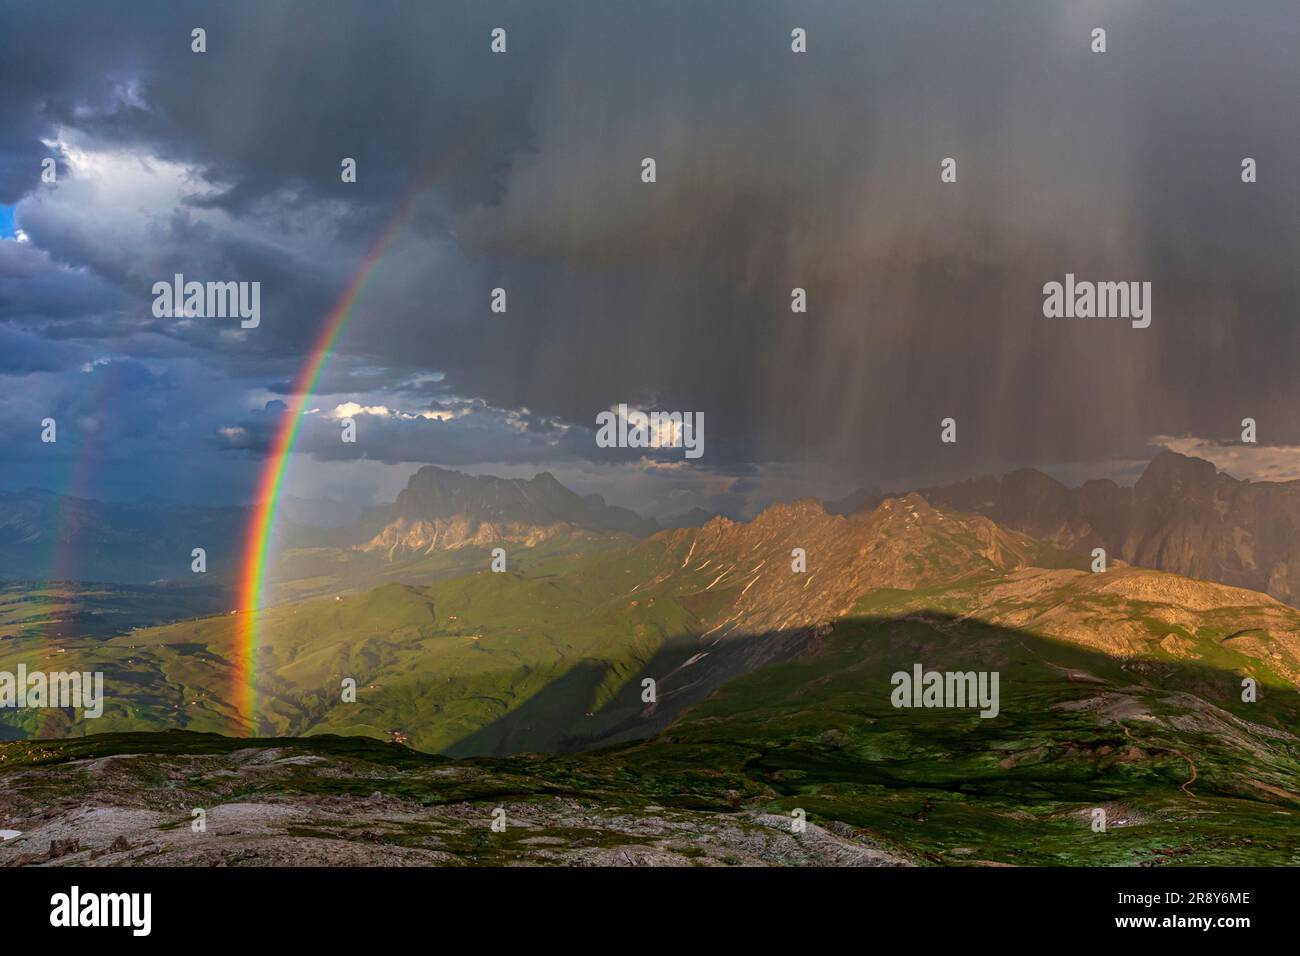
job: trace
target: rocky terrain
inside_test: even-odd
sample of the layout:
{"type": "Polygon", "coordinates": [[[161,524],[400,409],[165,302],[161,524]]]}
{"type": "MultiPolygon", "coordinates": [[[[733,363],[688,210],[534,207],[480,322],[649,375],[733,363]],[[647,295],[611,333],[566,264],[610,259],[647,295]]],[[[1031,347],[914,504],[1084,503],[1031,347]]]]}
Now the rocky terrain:
{"type": "MultiPolygon", "coordinates": [[[[924,497],[937,506],[984,514],[1000,524],[1062,547],[1089,551],[1096,546],[1129,563],[1265,592],[1291,605],[1300,604],[1300,482],[1241,481],[1220,472],[1207,461],[1165,451],[1156,456],[1133,487],[1125,487],[1108,480],[1092,480],[1072,490],[1044,473],[1027,468],[1000,478],[985,477],[920,491],[924,497]]],[[[879,497],[866,501],[870,509],[879,497]]]]}
{"type": "Polygon", "coordinates": [[[523,775],[527,765],[509,768],[445,762],[382,746],[358,747],[327,740],[228,748],[194,737],[190,754],[180,739],[169,754],[119,754],[58,762],[40,762],[4,774],[0,819],[14,836],[0,842],[0,866],[148,866],[577,865],[582,866],[771,865],[904,866],[913,862],[905,852],[884,848],[856,828],[830,821],[794,832],[792,817],[757,811],[724,812],[667,807],[618,795],[617,802],[540,787],[523,775]],[[494,811],[505,829],[493,831],[494,811]],[[202,828],[197,830],[195,810],[202,810],[202,828]]]}

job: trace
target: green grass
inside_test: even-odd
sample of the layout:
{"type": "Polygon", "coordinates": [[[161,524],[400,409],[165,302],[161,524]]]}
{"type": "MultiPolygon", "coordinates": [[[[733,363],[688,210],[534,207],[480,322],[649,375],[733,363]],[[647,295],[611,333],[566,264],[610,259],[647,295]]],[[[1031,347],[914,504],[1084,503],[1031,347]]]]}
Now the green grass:
{"type": "MultiPolygon", "coordinates": [[[[62,712],[8,712],[4,726],[25,737],[91,736],[0,744],[0,771],[116,753],[228,753],[249,746],[282,746],[372,768],[386,792],[428,804],[568,797],[641,812],[651,804],[682,812],[807,811],[814,822],[837,821],[929,863],[959,865],[980,861],[1067,865],[1293,864],[1300,798],[1300,753],[1294,733],[1300,708],[1284,644],[1269,641],[1273,627],[1293,633],[1300,614],[1269,602],[1197,612],[1092,589],[1098,578],[1060,573],[1032,598],[988,598],[1007,579],[981,568],[955,582],[920,589],[873,589],[802,658],[769,664],[724,685],[651,740],[583,753],[498,759],[465,755],[552,751],[642,720],[636,680],[649,666],[668,670],[701,646],[694,639],[732,609],[740,587],[705,590],[715,572],[682,569],[685,545],[658,538],[631,548],[564,549],[519,561],[504,575],[477,570],[421,585],[389,583],[367,591],[281,605],[264,613],[258,664],[262,741],[209,734],[137,733],[170,727],[229,732],[236,724],[228,704],[237,619],[227,615],[53,645],[30,635],[0,642],[0,668],[103,668],[110,676],[107,716],[91,725],[62,712]],[[969,710],[892,708],[890,675],[918,663],[928,670],[998,671],[1001,714],[987,721],[969,710]],[[1027,628],[1001,627],[967,615],[1067,613],[1079,637],[1070,643],[1027,628]],[[1104,629],[1124,639],[1122,655],[1089,649],[1086,638],[1104,629]],[[426,772],[448,761],[419,751],[444,752],[474,773],[449,779],[426,772]],[[340,705],[339,681],[350,675],[360,684],[357,704],[340,705]],[[1113,825],[1101,835],[1089,827],[1091,808],[1105,807],[1113,825]],[[1244,674],[1262,684],[1257,704],[1239,699],[1244,674]],[[377,741],[396,728],[408,734],[418,751],[377,741]]],[[[291,792],[366,795],[377,787],[372,773],[342,778],[294,766],[275,786],[291,792]]],[[[264,795],[255,788],[219,797],[264,795]]]]}

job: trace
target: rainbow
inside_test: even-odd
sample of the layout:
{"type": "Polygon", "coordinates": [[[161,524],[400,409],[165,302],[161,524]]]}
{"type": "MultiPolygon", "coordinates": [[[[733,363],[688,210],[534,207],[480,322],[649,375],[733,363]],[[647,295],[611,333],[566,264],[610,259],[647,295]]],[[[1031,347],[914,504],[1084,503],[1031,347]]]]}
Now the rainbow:
{"type": "MultiPolygon", "coordinates": [[[[95,465],[103,456],[102,450],[103,440],[93,431],[88,431],[83,427],[71,432],[66,424],[59,423],[60,445],[71,438],[72,452],[63,491],[64,501],[52,541],[53,552],[48,580],[53,581],[78,581],[81,577],[80,555],[73,545],[79,531],[73,519],[79,501],[94,498],[95,465]]],[[[118,378],[118,364],[113,362],[93,363],[85,371],[91,380],[88,408],[98,409],[109,407],[107,399],[118,378]]]]}
{"type": "MultiPolygon", "coordinates": [[[[95,466],[102,456],[103,441],[96,430],[84,428],[84,422],[58,422],[58,444],[72,450],[64,464],[61,507],[54,523],[49,562],[41,562],[49,570],[43,581],[36,585],[34,612],[47,618],[40,630],[49,649],[62,644],[65,637],[75,637],[69,626],[82,606],[83,593],[92,589],[83,580],[82,548],[85,543],[85,534],[76,519],[81,503],[93,498],[95,466]],[[72,594],[58,595],[65,583],[71,583],[72,594]]],[[[95,361],[83,370],[90,379],[87,407],[101,411],[111,407],[107,400],[118,377],[118,363],[95,361]]],[[[38,719],[37,736],[56,736],[62,733],[56,726],[54,710],[46,710],[38,719]]]]}
{"type": "Polygon", "coordinates": [[[244,735],[255,734],[258,728],[255,660],[258,644],[260,611],[264,603],[265,576],[280,493],[302,423],[307,401],[315,390],[340,335],[377,265],[409,218],[423,190],[418,188],[404,201],[398,211],[372,243],[325,322],[295,380],[287,410],[278,427],[257,482],[252,515],[245,535],[243,568],[239,578],[232,693],[229,697],[244,735]]]}

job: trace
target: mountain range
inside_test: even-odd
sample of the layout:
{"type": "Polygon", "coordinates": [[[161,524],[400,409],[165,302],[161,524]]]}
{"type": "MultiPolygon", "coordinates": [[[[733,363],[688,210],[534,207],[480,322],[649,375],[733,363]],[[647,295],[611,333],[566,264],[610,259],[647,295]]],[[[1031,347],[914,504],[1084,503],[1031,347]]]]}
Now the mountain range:
{"type": "MultiPolygon", "coordinates": [[[[112,590],[95,590],[97,630],[78,628],[74,597],[14,586],[0,608],[0,669],[102,671],[107,691],[103,717],[88,721],[72,710],[13,710],[0,717],[0,822],[41,838],[2,851],[20,862],[49,862],[29,849],[101,803],[133,808],[97,852],[119,862],[110,844],[184,862],[218,859],[225,844],[180,843],[165,836],[197,790],[234,803],[268,793],[299,822],[285,828],[270,811],[256,818],[257,852],[274,859],[307,834],[331,860],[357,859],[363,794],[395,794],[378,841],[470,861],[526,859],[459,833],[457,820],[499,805],[582,860],[608,846],[652,839],[648,859],[690,859],[691,834],[707,833],[717,860],[771,860],[765,832],[799,809],[828,833],[820,859],[931,864],[1297,862],[1291,837],[1300,804],[1300,612],[1259,591],[1112,560],[1096,573],[1087,546],[1112,540],[1033,474],[893,496],[843,516],[810,499],[773,505],[746,523],[715,516],[699,526],[631,534],[628,514],[563,490],[548,475],[522,483],[430,470],[419,472],[392,510],[371,512],[372,533],[351,545],[292,548],[289,564],[316,561],[313,578],[261,611],[252,674],[257,713],[240,712],[244,630],[238,612],[154,621],[138,610],[112,617],[112,590]],[[1001,675],[1000,708],[991,720],[963,708],[897,709],[892,677],[919,668],[1001,675]],[[69,788],[86,759],[97,768],[91,796],[45,801],[52,779],[69,788]],[[1098,807],[1112,820],[1114,835],[1101,840],[1089,825],[1098,807]],[[62,630],[32,623],[30,609],[51,608],[62,630]],[[489,548],[507,547],[509,570],[489,570],[489,548]],[[260,742],[204,735],[240,735],[252,717],[260,742]],[[1017,487],[1042,488],[1015,507],[1017,487]],[[373,586],[351,572],[378,568],[373,586]]],[[[1169,526],[1190,520],[1207,484],[1201,465],[1161,456],[1131,498],[1146,503],[1160,486],[1169,526]]]]}
{"type": "Polygon", "coordinates": [[[571,528],[645,536],[659,529],[654,519],[643,519],[628,509],[607,505],[601,495],[578,496],[545,471],[528,480],[469,475],[433,466],[424,466],[411,477],[406,488],[400,492],[385,526],[369,540],[357,546],[359,550],[381,552],[391,559],[406,553],[424,553],[492,543],[517,544],[530,547],[571,528]]]}
{"type": "MultiPolygon", "coordinates": [[[[861,616],[942,614],[1030,632],[1115,657],[1211,662],[1283,687],[1300,682],[1300,613],[1258,592],[1113,562],[1105,573],[1091,573],[1089,556],[1001,526],[987,516],[935,507],[916,492],[849,516],[831,515],[814,499],[772,506],[747,524],[716,517],[701,527],[538,549],[531,562],[499,574],[489,570],[483,542],[454,549],[466,563],[428,583],[394,583],[283,603],[262,611],[257,666],[261,730],[277,734],[360,733],[383,737],[396,728],[423,750],[466,754],[581,749],[644,737],[662,729],[736,677],[816,653],[827,637],[861,616]],[[368,688],[355,705],[342,705],[331,687],[349,675],[368,688]],[[640,696],[646,677],[658,690],[649,705],[640,696]]],[[[116,672],[130,694],[95,724],[97,730],[179,727],[230,732],[240,724],[226,689],[237,653],[238,620],[225,614],[62,642],[51,666],[85,660],[85,667],[116,672]]]]}
{"type": "MultiPolygon", "coordinates": [[[[920,489],[916,492],[934,507],[987,516],[999,525],[1060,548],[1087,552],[1099,546],[1126,563],[1261,591],[1287,603],[1300,604],[1300,482],[1253,482],[1231,478],[1206,461],[1165,451],[1155,457],[1132,488],[1101,478],[1071,489],[1041,471],[1029,469],[920,489]]],[[[547,472],[526,480],[471,475],[427,465],[413,475],[394,503],[365,509],[359,516],[328,527],[284,519],[277,533],[285,557],[272,576],[288,581],[320,577],[320,568],[345,565],[366,584],[395,573],[391,565],[492,543],[528,549],[548,542],[557,549],[570,539],[586,543],[603,536],[645,538],[659,531],[704,526],[719,515],[697,508],[661,522],[606,503],[599,495],[576,495],[547,472]]],[[[0,493],[0,578],[28,580],[62,577],[113,583],[193,582],[189,555],[195,546],[207,549],[210,583],[229,583],[237,570],[247,509],[150,507],[106,503],[31,491],[0,493]]],[[[888,495],[865,489],[823,507],[831,514],[870,514],[888,495]]],[[[300,519],[320,511],[296,500],[287,511],[300,519]]]]}
{"type": "Polygon", "coordinates": [[[1261,591],[1292,605],[1300,604],[1300,481],[1274,482],[1238,480],[1218,471],[1211,462],[1166,451],[1155,456],[1132,488],[1107,480],[1091,480],[1072,490],[1042,472],[1026,468],[999,478],[987,477],[921,490],[923,497],[938,506],[987,515],[998,523],[1062,547],[1089,551],[1097,546],[1128,563],[1261,591]]]}

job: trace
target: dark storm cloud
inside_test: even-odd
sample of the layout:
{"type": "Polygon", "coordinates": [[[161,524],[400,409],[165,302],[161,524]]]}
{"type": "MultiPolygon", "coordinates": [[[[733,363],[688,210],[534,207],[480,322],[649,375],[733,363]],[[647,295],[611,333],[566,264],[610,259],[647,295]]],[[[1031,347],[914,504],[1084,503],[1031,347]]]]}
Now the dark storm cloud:
{"type": "Polygon", "coordinates": [[[285,425],[289,411],[285,402],[278,400],[268,401],[261,409],[251,410],[235,424],[221,424],[213,428],[207,437],[210,443],[223,450],[251,453],[256,457],[262,457],[270,451],[276,435],[285,425]]]}
{"type": "MultiPolygon", "coordinates": [[[[305,415],[295,447],[323,462],[365,460],[392,463],[432,463],[454,467],[489,462],[508,465],[543,464],[557,461],[647,468],[679,465],[684,459],[682,448],[601,448],[596,445],[594,428],[573,426],[523,410],[500,409],[477,400],[434,401],[426,408],[413,410],[387,406],[351,407],[326,400],[305,415]],[[355,442],[342,441],[344,420],[355,424],[355,442]]],[[[214,430],[212,443],[228,450],[265,454],[284,423],[288,405],[276,400],[214,430]]],[[[719,474],[750,470],[753,466],[743,465],[730,469],[718,469],[719,474]]]]}
{"type": "Polygon", "coordinates": [[[25,375],[35,372],[53,371],[62,367],[65,357],[55,345],[44,338],[13,328],[0,325],[0,375],[25,375]]]}
{"type": "Polygon", "coordinates": [[[442,464],[453,467],[488,461],[542,464],[549,461],[587,457],[593,449],[589,433],[559,428],[554,424],[473,403],[456,409],[457,417],[444,420],[363,414],[356,415],[357,443],[348,445],[340,439],[341,421],[317,416],[305,423],[299,447],[322,460],[350,460],[360,458],[389,462],[422,462],[442,464]]]}
{"type": "Polygon", "coordinates": [[[121,299],[118,289],[90,271],[65,268],[53,261],[47,251],[38,248],[28,242],[0,241],[0,315],[12,323],[34,328],[51,337],[64,337],[73,329],[92,335],[101,334],[106,319],[121,299]]]}
{"type": "Polygon", "coordinates": [[[922,5],[872,11],[852,20],[806,16],[812,52],[805,58],[758,53],[781,18],[753,17],[724,33],[691,27],[689,17],[659,21],[612,72],[608,46],[579,47],[560,78],[538,91],[538,149],[509,182],[502,201],[469,217],[464,234],[509,260],[508,284],[529,315],[470,357],[479,384],[504,402],[527,400],[568,413],[641,387],[711,413],[715,435],[739,435],[758,457],[841,459],[887,475],[1000,466],[1019,460],[1106,456],[1168,429],[1221,434],[1237,426],[1239,408],[1273,410],[1272,427],[1294,438],[1300,423],[1275,413],[1300,399],[1293,368],[1297,184],[1283,169],[1300,144],[1294,124],[1276,123],[1299,88],[1293,5],[1252,8],[1251,18],[1179,5],[1109,6],[998,5],[922,5]],[[1155,288],[1155,323],[1140,333],[1121,323],[1048,321],[1041,316],[1041,286],[1068,271],[1096,279],[1151,279],[1155,288]],[[1240,183],[1240,159],[1248,155],[1282,170],[1257,185],[1240,183]],[[644,187],[634,175],[643,154],[658,158],[659,183],[644,187]],[[959,448],[938,444],[939,419],[959,418],[959,448]],[[1093,55],[1086,42],[1094,24],[1109,28],[1110,52],[1093,55]],[[790,288],[808,288],[809,315],[789,313],[790,288]],[[939,184],[939,159],[958,158],[958,184],[939,184]],[[612,88],[594,80],[618,72],[612,88]]]}
{"type": "MultiPolygon", "coordinates": [[[[186,434],[203,416],[200,396],[182,388],[170,372],[160,372],[132,359],[95,359],[68,373],[66,383],[33,369],[21,383],[6,379],[6,398],[24,413],[5,416],[0,432],[0,440],[6,443],[6,465],[18,460],[37,460],[69,454],[75,457],[92,448],[96,458],[135,463],[136,467],[186,434]],[[48,446],[39,442],[40,422],[47,417],[57,422],[57,442],[48,446]]],[[[6,344],[5,333],[0,331],[0,346],[6,344]]]]}
{"type": "MultiPolygon", "coordinates": [[[[21,225],[53,266],[40,275],[39,299],[48,312],[73,296],[80,306],[78,331],[93,335],[153,332],[211,352],[215,360],[236,368],[273,356],[285,357],[305,349],[315,336],[318,323],[336,299],[341,282],[327,266],[303,253],[285,250],[271,238],[264,223],[254,221],[249,228],[260,230],[253,236],[197,219],[187,207],[152,209],[139,222],[128,218],[115,206],[100,208],[94,202],[100,195],[87,189],[79,196],[75,182],[20,205],[21,225]],[[174,317],[157,318],[153,313],[155,282],[172,283],[176,274],[197,281],[253,281],[260,282],[263,325],[259,335],[240,337],[237,349],[222,343],[222,335],[238,326],[219,319],[181,322],[174,317]],[[97,296],[94,311],[83,300],[89,295],[97,296]],[[67,275],[69,266],[75,266],[79,274],[67,275]]],[[[5,311],[17,317],[16,307],[5,311]]]]}
{"type": "MultiPolygon", "coordinates": [[[[6,51],[6,81],[16,93],[4,115],[15,140],[37,141],[52,123],[75,126],[109,140],[147,143],[157,156],[200,164],[228,188],[200,204],[238,210],[286,187],[357,203],[388,201],[422,175],[435,174],[452,206],[493,199],[505,170],[528,139],[529,83],[540,64],[537,44],[558,31],[565,17],[531,3],[414,5],[399,0],[359,3],[254,1],[220,4],[169,1],[132,3],[127,9],[85,2],[55,10],[12,4],[5,17],[12,48],[6,51]],[[518,32],[510,71],[501,71],[487,48],[488,31],[504,22],[518,32]],[[338,174],[341,157],[357,157],[363,171],[355,187],[343,190],[338,174]],[[207,29],[207,53],[197,56],[189,47],[193,27],[207,29]]],[[[21,176],[0,197],[21,193],[21,176]]]]}
{"type": "Polygon", "coordinates": [[[0,294],[0,321],[36,330],[35,315],[67,314],[62,337],[162,335],[201,355],[228,383],[208,382],[202,444],[209,454],[262,454],[268,420],[246,414],[246,391],[286,394],[333,303],[404,197],[421,188],[413,216],[367,284],[322,387],[334,400],[393,405],[384,395],[484,401],[480,418],[367,420],[370,446],[351,450],[305,426],[303,446],[324,459],[359,452],[383,461],[626,461],[590,442],[594,414],[621,401],[707,415],[704,463],[751,496],[773,461],[823,463],[872,481],[957,475],[1024,464],[1140,457],[1151,435],[1229,437],[1243,416],[1256,416],[1268,441],[1299,443],[1296,319],[1299,185],[1288,169],[1300,143],[1292,114],[1300,83],[1294,3],[1091,3],[541,4],[267,3],[17,6],[6,10],[6,94],[0,107],[0,203],[21,199],[18,220],[56,270],[81,270],[46,297],[34,279],[0,294]],[[175,164],[203,182],[165,209],[90,193],[37,194],[43,143],[62,127],[92,146],[175,164]],[[148,284],[172,272],[264,282],[263,327],[243,337],[210,322],[183,326],[148,315],[148,284]],[[1043,318],[1041,287],[1069,271],[1087,279],[1152,281],[1153,324],[1043,318]],[[958,445],[938,443],[939,419],[958,418],[958,445]],[[505,316],[488,312],[489,291],[500,285],[510,296],[505,316]],[[506,26],[510,53],[492,56],[487,32],[506,26]],[[358,184],[339,183],[340,157],[359,159],[358,184]],[[189,52],[190,27],[207,28],[209,53],[189,52]],[[1259,160],[1260,182],[1240,182],[1241,157],[1259,160]],[[791,27],[807,28],[809,53],[790,53],[791,27]],[[808,290],[808,314],[789,312],[792,287],[808,290]],[[957,159],[958,183],[939,183],[942,158],[957,159]],[[1094,26],[1108,30],[1108,53],[1089,52],[1094,26]],[[143,205],[148,225],[130,233],[121,220],[143,205]],[[656,158],[658,183],[639,182],[644,156],[656,158]]]}
{"type": "MultiPolygon", "coordinates": [[[[328,395],[363,395],[382,390],[391,390],[407,394],[425,396],[447,394],[449,389],[441,373],[430,374],[427,370],[415,368],[405,370],[388,366],[367,365],[364,359],[341,354],[334,357],[317,382],[316,393],[328,395]]],[[[280,395],[296,394],[297,384],[287,380],[271,383],[267,390],[280,395]]]]}

